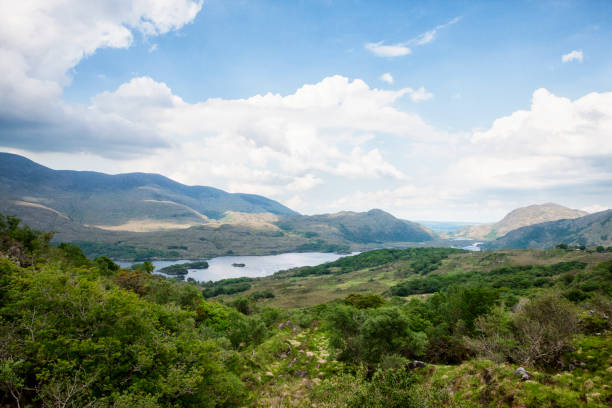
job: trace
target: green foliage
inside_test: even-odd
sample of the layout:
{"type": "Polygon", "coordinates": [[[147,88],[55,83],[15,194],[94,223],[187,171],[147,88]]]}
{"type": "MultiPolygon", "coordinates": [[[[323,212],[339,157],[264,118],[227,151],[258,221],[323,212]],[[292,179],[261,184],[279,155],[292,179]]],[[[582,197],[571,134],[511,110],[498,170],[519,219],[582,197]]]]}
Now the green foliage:
{"type": "Polygon", "coordinates": [[[369,294],[352,293],[347,296],[344,300],[344,304],[350,305],[359,309],[370,308],[375,308],[380,306],[384,304],[385,302],[384,298],[379,295],[369,293],[369,294]]]}
{"type": "Polygon", "coordinates": [[[478,318],[475,324],[477,328],[478,335],[468,340],[468,346],[482,357],[500,362],[505,361],[516,361],[522,364],[547,368],[555,368],[561,362],[561,358],[573,336],[579,332],[579,320],[575,309],[572,304],[555,292],[546,292],[539,295],[520,306],[516,312],[512,313],[496,308],[493,313],[478,318]]]}
{"type": "Polygon", "coordinates": [[[531,300],[518,310],[513,318],[512,324],[515,329],[515,336],[520,345],[515,354],[516,360],[532,365],[538,365],[546,367],[551,367],[558,362],[573,335],[579,332],[579,321],[574,307],[566,300],[553,293],[547,293],[531,300]]]}
{"type": "Polygon", "coordinates": [[[404,250],[396,249],[384,249],[369,251],[357,255],[341,258],[335,261],[316,266],[301,268],[292,274],[294,276],[324,275],[333,273],[342,274],[366,268],[374,267],[395,261],[406,260],[413,272],[424,275],[436,269],[441,265],[441,261],[447,258],[451,254],[462,253],[467,252],[459,249],[447,248],[409,248],[404,250]]]}
{"type": "Polygon", "coordinates": [[[229,295],[243,292],[249,290],[251,287],[250,282],[252,282],[254,278],[243,277],[239,278],[231,278],[213,282],[213,281],[202,283],[199,284],[203,287],[202,293],[205,298],[209,298],[224,294],[229,295]]]}
{"type": "Polygon", "coordinates": [[[451,398],[448,392],[438,387],[424,387],[419,385],[419,378],[414,374],[407,373],[405,369],[397,369],[393,370],[377,370],[372,377],[371,381],[367,383],[363,386],[355,389],[354,393],[347,402],[347,406],[353,408],[431,408],[443,406],[456,406],[451,402],[451,398]]]}
{"type": "Polygon", "coordinates": [[[75,241],[71,243],[79,246],[87,256],[94,258],[102,256],[106,256],[113,259],[120,259],[136,261],[142,261],[157,258],[176,258],[180,256],[179,252],[175,251],[167,251],[149,248],[141,248],[126,244],[120,243],[90,242],[88,241],[75,241]]]}
{"type": "Polygon", "coordinates": [[[155,267],[150,261],[144,261],[143,263],[135,264],[134,263],[131,267],[132,270],[142,272],[148,273],[152,273],[154,271],[155,267]]]}
{"type": "Polygon", "coordinates": [[[174,264],[160,269],[159,271],[165,274],[170,275],[184,275],[188,274],[188,269],[207,269],[209,265],[207,261],[198,261],[194,262],[188,262],[180,264],[174,264]]]}
{"type": "Polygon", "coordinates": [[[408,408],[424,408],[453,407],[467,406],[453,400],[451,394],[438,383],[427,385],[423,384],[423,375],[415,373],[409,373],[403,368],[396,369],[377,369],[368,381],[366,371],[359,368],[355,374],[344,373],[324,381],[319,385],[314,387],[311,392],[311,398],[318,406],[331,407],[340,406],[344,407],[385,408],[389,407],[408,408]]]}
{"type": "Polygon", "coordinates": [[[237,311],[222,305],[204,301],[196,284],[172,282],[150,274],[151,264],[146,262],[131,270],[122,270],[108,258],[102,257],[90,262],[75,245],[63,244],[50,252],[48,260],[40,259],[41,268],[22,268],[0,258],[0,343],[2,347],[0,358],[0,403],[28,405],[36,401],[55,401],[65,407],[88,405],[122,407],[243,406],[249,393],[235,372],[235,348],[258,344],[266,335],[266,323],[259,317],[245,316],[237,311]]]}
{"type": "Polygon", "coordinates": [[[110,258],[102,256],[95,259],[93,259],[98,268],[101,274],[106,275],[110,275],[117,272],[120,268],[119,265],[115,264],[110,258]]]}
{"type": "Polygon", "coordinates": [[[358,309],[351,306],[338,304],[328,310],[325,317],[330,335],[330,345],[337,350],[339,360],[355,363],[363,362],[372,365],[379,363],[384,356],[394,354],[409,357],[421,356],[428,341],[423,333],[414,332],[410,327],[410,319],[403,311],[396,307],[390,307],[371,309],[358,309]]]}
{"type": "Polygon", "coordinates": [[[297,252],[314,252],[312,251],[328,252],[345,253],[349,252],[350,248],[348,245],[342,244],[330,243],[322,239],[312,239],[306,243],[299,245],[296,249],[297,252]]]}
{"type": "MultiPolygon", "coordinates": [[[[585,269],[587,263],[575,261],[561,262],[548,266],[540,265],[526,265],[508,266],[494,269],[487,273],[476,271],[439,275],[430,275],[425,277],[408,280],[394,286],[390,289],[392,294],[396,296],[406,296],[417,294],[438,292],[454,285],[485,285],[494,288],[507,288],[516,293],[522,293],[531,288],[554,286],[556,276],[571,271],[585,269]]],[[[587,273],[579,276],[585,276],[584,282],[589,281],[586,277],[591,275],[587,273]]]]}
{"type": "Polygon", "coordinates": [[[8,240],[4,239],[0,240],[0,249],[7,249],[10,244],[10,240],[20,243],[26,251],[31,252],[45,247],[49,242],[52,237],[52,233],[45,233],[35,230],[26,225],[20,226],[21,221],[18,217],[0,215],[0,235],[10,239],[8,240]]]}
{"type": "Polygon", "coordinates": [[[251,297],[256,300],[261,299],[270,299],[275,297],[274,293],[271,292],[273,291],[267,290],[263,291],[260,291],[251,293],[251,297]]]}

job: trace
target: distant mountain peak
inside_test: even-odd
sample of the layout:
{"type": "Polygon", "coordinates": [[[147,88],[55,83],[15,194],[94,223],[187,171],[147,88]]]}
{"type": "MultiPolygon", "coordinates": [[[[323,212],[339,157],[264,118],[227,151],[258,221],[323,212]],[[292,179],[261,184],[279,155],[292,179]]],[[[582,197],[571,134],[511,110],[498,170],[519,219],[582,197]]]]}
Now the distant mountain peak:
{"type": "Polygon", "coordinates": [[[584,211],[569,208],[552,202],[541,204],[535,204],[514,209],[504,216],[502,220],[492,224],[483,224],[465,227],[455,232],[453,236],[484,240],[497,238],[519,228],[544,222],[554,221],[562,219],[572,219],[582,217],[588,214],[584,211]]]}

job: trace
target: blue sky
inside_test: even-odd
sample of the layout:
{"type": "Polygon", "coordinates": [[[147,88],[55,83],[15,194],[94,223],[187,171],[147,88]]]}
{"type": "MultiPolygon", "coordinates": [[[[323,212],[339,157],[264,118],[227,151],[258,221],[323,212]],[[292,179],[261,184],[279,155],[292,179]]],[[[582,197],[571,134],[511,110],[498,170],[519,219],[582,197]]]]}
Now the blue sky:
{"type": "Polygon", "coordinates": [[[612,206],[612,126],[612,1],[445,1],[343,1],[149,0],[140,3],[107,1],[88,7],[78,2],[43,2],[30,8],[23,4],[1,13],[0,48],[9,64],[0,65],[0,148],[20,153],[54,168],[75,168],[109,172],[148,171],[165,174],[182,182],[266,195],[306,213],[382,208],[404,218],[437,220],[492,221],[518,206],[551,201],[577,208],[600,210],[612,206]]]}
{"type": "Polygon", "coordinates": [[[339,74],[352,78],[361,78],[373,86],[388,87],[378,79],[385,72],[391,73],[395,81],[393,87],[424,86],[436,95],[435,101],[410,107],[432,123],[450,129],[465,130],[489,125],[492,120],[509,112],[527,107],[533,90],[542,87],[569,98],[577,98],[589,92],[612,89],[612,4],[608,1],[516,1],[415,2],[399,1],[260,1],[208,0],[193,22],[177,32],[154,38],[141,37],[128,49],[101,49],[77,65],[71,86],[65,89],[66,100],[85,103],[94,94],[117,87],[136,75],[147,75],[164,82],[178,95],[191,103],[210,98],[242,98],[269,92],[289,95],[305,83],[315,83],[328,75],[339,74]],[[414,49],[412,55],[396,58],[376,58],[362,46],[369,42],[402,43],[460,16],[459,22],[440,31],[432,43],[414,49]],[[573,49],[582,49],[587,59],[581,64],[563,64],[559,56],[573,49]]]}

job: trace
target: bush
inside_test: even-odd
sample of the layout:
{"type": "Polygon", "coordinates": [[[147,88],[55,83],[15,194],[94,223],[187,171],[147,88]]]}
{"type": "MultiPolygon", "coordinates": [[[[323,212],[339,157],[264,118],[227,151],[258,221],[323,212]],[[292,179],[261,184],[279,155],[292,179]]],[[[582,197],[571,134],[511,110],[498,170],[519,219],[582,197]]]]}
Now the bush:
{"type": "Polygon", "coordinates": [[[384,304],[385,300],[380,295],[372,294],[362,294],[352,293],[347,296],[344,300],[345,304],[353,306],[359,309],[370,308],[375,308],[380,306],[384,304]]]}
{"type": "Polygon", "coordinates": [[[347,407],[372,408],[435,408],[443,406],[452,407],[456,405],[452,402],[449,393],[437,386],[419,386],[419,379],[416,374],[410,374],[402,367],[401,369],[377,370],[372,377],[370,382],[356,388],[347,402],[347,407]]]}
{"type": "Polygon", "coordinates": [[[273,298],[276,296],[269,290],[264,290],[266,291],[253,292],[251,295],[252,298],[256,300],[273,298]]]}
{"type": "Polygon", "coordinates": [[[545,367],[552,367],[556,365],[563,352],[566,348],[571,337],[579,332],[579,321],[575,310],[570,302],[554,293],[546,293],[529,301],[517,311],[513,319],[516,339],[520,345],[515,352],[515,360],[530,365],[537,365],[545,367]]]}

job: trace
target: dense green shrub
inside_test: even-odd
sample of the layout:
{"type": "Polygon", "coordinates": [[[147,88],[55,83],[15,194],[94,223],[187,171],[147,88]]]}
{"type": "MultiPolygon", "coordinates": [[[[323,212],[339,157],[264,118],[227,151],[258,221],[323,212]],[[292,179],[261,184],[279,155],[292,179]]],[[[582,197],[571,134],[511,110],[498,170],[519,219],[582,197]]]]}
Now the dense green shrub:
{"type": "Polygon", "coordinates": [[[467,252],[464,250],[449,248],[409,248],[404,250],[396,249],[384,249],[368,251],[357,255],[341,258],[335,261],[316,266],[301,268],[291,274],[295,276],[323,275],[333,273],[342,274],[365,268],[377,266],[400,260],[408,261],[408,264],[413,272],[423,275],[435,270],[441,265],[441,261],[445,259],[451,254],[467,252]]]}
{"type": "Polygon", "coordinates": [[[355,307],[359,309],[370,308],[375,308],[381,306],[386,302],[382,296],[370,293],[366,294],[352,293],[347,296],[344,300],[344,303],[355,307]]]}

